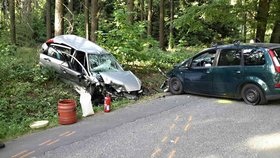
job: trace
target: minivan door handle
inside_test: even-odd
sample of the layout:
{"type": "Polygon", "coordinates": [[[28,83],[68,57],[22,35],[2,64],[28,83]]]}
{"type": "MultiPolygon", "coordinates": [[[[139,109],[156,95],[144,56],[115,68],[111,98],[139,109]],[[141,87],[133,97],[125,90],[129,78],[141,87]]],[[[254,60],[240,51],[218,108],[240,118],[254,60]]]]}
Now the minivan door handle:
{"type": "Polygon", "coordinates": [[[236,71],[237,74],[241,74],[241,71],[237,70],[239,71],[236,71]]]}

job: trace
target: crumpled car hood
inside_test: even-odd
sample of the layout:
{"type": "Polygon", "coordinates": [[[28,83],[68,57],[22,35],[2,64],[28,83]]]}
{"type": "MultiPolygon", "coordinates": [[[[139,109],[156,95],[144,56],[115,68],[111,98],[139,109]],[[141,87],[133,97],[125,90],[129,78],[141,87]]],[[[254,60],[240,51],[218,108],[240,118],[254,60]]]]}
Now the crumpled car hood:
{"type": "Polygon", "coordinates": [[[117,72],[100,72],[100,76],[101,75],[103,79],[105,84],[109,84],[113,83],[115,84],[124,86],[127,91],[129,92],[133,91],[137,91],[141,89],[141,81],[130,71],[119,71],[117,72]]]}

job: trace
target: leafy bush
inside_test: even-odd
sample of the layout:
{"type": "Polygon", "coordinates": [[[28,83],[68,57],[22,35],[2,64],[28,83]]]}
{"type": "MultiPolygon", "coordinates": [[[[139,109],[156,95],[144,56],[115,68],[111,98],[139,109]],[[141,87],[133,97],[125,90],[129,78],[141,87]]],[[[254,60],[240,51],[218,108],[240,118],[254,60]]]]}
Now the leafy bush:
{"type": "MultiPolygon", "coordinates": [[[[35,52],[37,58],[34,59],[34,52],[30,49],[21,49],[14,53],[13,49],[4,55],[0,56],[0,90],[1,88],[0,96],[1,100],[0,101],[0,139],[14,137],[30,131],[29,124],[34,121],[45,119],[50,120],[52,124],[56,124],[57,120],[57,101],[60,99],[70,98],[77,99],[76,93],[72,90],[73,88],[56,79],[56,75],[52,72],[48,70],[40,68],[37,63],[38,61],[38,54],[35,52]]],[[[9,50],[14,46],[6,46],[4,49],[9,50]]]]}

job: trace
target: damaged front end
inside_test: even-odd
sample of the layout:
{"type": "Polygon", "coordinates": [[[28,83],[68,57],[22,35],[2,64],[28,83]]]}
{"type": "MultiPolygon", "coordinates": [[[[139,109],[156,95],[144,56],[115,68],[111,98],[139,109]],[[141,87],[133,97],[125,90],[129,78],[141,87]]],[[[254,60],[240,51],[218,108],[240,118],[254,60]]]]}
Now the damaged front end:
{"type": "Polygon", "coordinates": [[[93,97],[103,97],[107,95],[105,94],[110,94],[110,96],[114,99],[119,98],[138,99],[139,96],[143,94],[143,91],[141,85],[141,81],[130,71],[119,71],[117,72],[100,72],[100,73],[96,75],[96,80],[92,82],[92,83],[89,87],[88,91],[92,94],[93,97]],[[95,81],[97,80],[98,82],[95,81]]]}
{"type": "Polygon", "coordinates": [[[60,77],[84,89],[91,94],[93,100],[102,100],[109,93],[113,99],[117,98],[121,98],[136,99],[143,93],[141,82],[131,71],[125,71],[118,62],[113,55],[94,43],[88,40],[78,36],[72,35],[60,35],[62,36],[57,36],[49,40],[42,45],[42,49],[40,53],[40,65],[51,69],[58,73],[60,77]]]}

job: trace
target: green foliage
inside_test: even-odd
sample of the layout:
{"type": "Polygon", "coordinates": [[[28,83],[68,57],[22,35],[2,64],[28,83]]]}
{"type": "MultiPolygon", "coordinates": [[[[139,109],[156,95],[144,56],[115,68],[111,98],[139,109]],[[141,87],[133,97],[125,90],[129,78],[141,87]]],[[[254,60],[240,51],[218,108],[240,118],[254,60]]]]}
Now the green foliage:
{"type": "Polygon", "coordinates": [[[97,33],[99,34],[98,39],[98,43],[109,50],[115,54],[120,61],[121,63],[128,62],[132,62],[137,60],[139,56],[139,52],[143,51],[144,49],[149,47],[153,47],[157,45],[157,42],[149,37],[145,36],[145,24],[142,22],[136,22],[132,24],[130,24],[127,20],[127,15],[125,9],[121,8],[120,9],[116,9],[114,12],[114,19],[113,23],[104,21],[105,25],[102,25],[103,29],[100,30],[108,30],[108,32],[100,31],[97,33]],[[112,29],[109,28],[114,28],[112,29]]]}
{"type": "Polygon", "coordinates": [[[224,38],[229,37],[233,38],[238,38],[238,33],[237,29],[239,26],[239,19],[235,18],[237,14],[230,3],[226,0],[220,1],[212,1],[205,5],[196,5],[198,4],[191,5],[183,10],[183,14],[179,18],[175,20],[174,24],[175,24],[177,30],[179,30],[179,34],[183,36],[179,39],[180,43],[185,43],[185,45],[193,45],[208,44],[214,41],[221,42],[224,38]]]}
{"type": "MultiPolygon", "coordinates": [[[[0,126],[1,124],[0,133],[0,139],[14,137],[30,131],[29,124],[34,121],[45,119],[50,120],[52,124],[56,124],[57,116],[57,100],[67,98],[77,99],[72,87],[63,83],[57,79],[55,74],[45,69],[41,69],[38,65],[38,53],[31,49],[21,48],[15,52],[13,49],[4,55],[0,56],[0,95],[0,126]]],[[[6,45],[5,49],[13,48],[15,47],[6,45]]]]}

